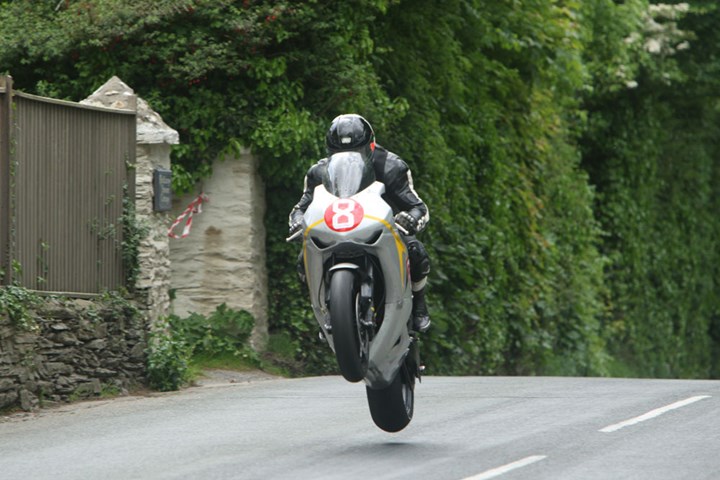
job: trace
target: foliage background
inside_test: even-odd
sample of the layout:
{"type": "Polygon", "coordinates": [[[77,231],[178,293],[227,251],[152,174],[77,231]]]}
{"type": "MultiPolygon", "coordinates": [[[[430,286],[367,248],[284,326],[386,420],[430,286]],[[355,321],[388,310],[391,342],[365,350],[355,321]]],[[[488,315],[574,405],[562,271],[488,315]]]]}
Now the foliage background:
{"type": "Polygon", "coordinates": [[[317,341],[313,318],[293,271],[297,247],[284,244],[287,214],[300,195],[304,172],[322,155],[324,131],[335,114],[361,112],[374,125],[380,143],[401,155],[411,166],[417,189],[430,208],[432,221],[423,239],[434,259],[429,289],[434,326],[423,342],[425,360],[433,374],[537,374],[720,377],[720,247],[720,163],[718,159],[720,12],[711,0],[664,6],[643,0],[444,0],[350,0],[342,2],[271,0],[137,0],[67,1],[57,2],[0,1],[0,71],[12,72],[16,87],[30,93],[74,100],[82,99],[113,75],[119,76],[181,133],[181,144],[173,152],[175,189],[186,190],[208,173],[217,154],[249,146],[260,158],[268,197],[267,240],[272,332],[289,342],[307,374],[334,371],[327,349],[317,341]]]}

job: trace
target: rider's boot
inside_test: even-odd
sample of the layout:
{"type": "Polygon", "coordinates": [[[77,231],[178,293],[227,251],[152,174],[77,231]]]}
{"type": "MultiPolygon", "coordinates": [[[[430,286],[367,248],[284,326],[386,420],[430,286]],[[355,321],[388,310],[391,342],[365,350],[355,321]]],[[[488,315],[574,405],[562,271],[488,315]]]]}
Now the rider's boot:
{"type": "Polygon", "coordinates": [[[431,322],[425,299],[425,289],[424,287],[417,291],[413,291],[413,302],[412,311],[413,325],[415,330],[422,333],[426,332],[430,326],[431,322]]]}

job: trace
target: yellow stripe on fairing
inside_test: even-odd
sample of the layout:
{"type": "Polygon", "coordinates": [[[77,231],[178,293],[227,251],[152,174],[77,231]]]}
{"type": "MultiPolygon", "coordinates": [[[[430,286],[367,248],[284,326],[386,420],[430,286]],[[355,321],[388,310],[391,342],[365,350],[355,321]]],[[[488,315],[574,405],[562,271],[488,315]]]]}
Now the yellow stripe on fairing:
{"type": "Polygon", "coordinates": [[[309,234],[311,229],[312,229],[324,222],[324,218],[320,218],[322,219],[318,220],[307,227],[304,233],[304,238],[306,238],[309,234]]]}
{"type": "MultiPolygon", "coordinates": [[[[368,215],[364,215],[364,218],[379,222],[389,230],[394,237],[398,254],[400,267],[401,277],[403,281],[403,287],[406,279],[405,265],[403,263],[403,255],[406,250],[406,247],[402,239],[393,228],[391,224],[385,220],[381,218],[368,215]]],[[[305,231],[303,236],[304,238],[303,253],[306,275],[308,275],[307,252],[307,237],[312,229],[325,222],[324,217],[308,226],[305,231]]]]}
{"type": "Polygon", "coordinates": [[[307,254],[307,237],[312,229],[325,222],[323,217],[321,219],[315,222],[308,226],[304,232],[303,237],[304,240],[303,245],[303,258],[305,270],[306,277],[309,277],[307,254]]]}
{"type": "Polygon", "coordinates": [[[393,228],[387,221],[381,218],[368,215],[365,215],[365,218],[379,222],[385,226],[392,234],[395,240],[396,246],[398,253],[400,267],[401,277],[403,281],[403,286],[404,286],[406,277],[405,266],[403,263],[403,255],[406,249],[406,247],[402,239],[393,228]]]}

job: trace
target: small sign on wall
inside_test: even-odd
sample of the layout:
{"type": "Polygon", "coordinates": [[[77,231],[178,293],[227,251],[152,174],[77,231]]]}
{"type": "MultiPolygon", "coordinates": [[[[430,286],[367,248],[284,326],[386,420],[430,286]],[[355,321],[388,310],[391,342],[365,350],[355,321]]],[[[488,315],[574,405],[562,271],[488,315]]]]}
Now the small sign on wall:
{"type": "Polygon", "coordinates": [[[155,168],[153,172],[153,176],[154,200],[153,204],[154,210],[159,212],[172,210],[172,174],[170,169],[155,168]]]}

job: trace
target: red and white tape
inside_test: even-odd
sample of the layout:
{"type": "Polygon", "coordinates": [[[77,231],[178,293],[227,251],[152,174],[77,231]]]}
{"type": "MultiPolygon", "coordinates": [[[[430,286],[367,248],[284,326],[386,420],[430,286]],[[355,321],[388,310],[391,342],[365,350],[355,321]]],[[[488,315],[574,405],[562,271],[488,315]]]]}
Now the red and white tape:
{"type": "Polygon", "coordinates": [[[208,201],[208,197],[204,193],[200,193],[196,199],[192,201],[181,215],[179,215],[168,231],[168,236],[172,238],[178,239],[187,237],[190,232],[192,224],[193,214],[198,213],[202,213],[202,204],[208,201]],[[186,216],[187,218],[181,235],[178,235],[173,232],[177,225],[179,225],[186,216]]]}

